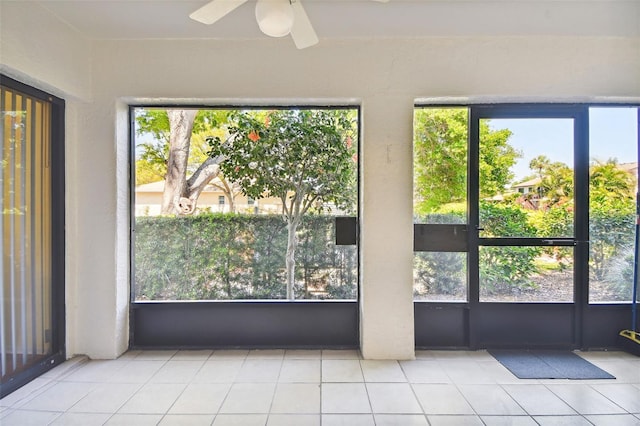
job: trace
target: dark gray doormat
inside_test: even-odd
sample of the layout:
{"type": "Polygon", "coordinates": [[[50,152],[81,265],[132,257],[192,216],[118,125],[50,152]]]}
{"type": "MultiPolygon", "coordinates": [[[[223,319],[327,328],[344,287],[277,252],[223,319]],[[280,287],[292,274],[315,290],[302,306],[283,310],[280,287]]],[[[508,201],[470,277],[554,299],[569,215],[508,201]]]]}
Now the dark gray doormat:
{"type": "Polygon", "coordinates": [[[490,354],[517,377],[523,379],[615,379],[615,377],[584,359],[571,351],[527,350],[488,350],[490,354]]]}

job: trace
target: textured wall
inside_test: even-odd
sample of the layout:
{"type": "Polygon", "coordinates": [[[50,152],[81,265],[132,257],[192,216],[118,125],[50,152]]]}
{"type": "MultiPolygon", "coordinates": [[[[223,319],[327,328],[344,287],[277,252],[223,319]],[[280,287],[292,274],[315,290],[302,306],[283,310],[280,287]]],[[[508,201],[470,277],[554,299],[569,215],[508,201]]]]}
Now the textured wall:
{"type": "MultiPolygon", "coordinates": [[[[96,358],[113,358],[126,349],[128,328],[128,103],[153,102],[208,104],[317,104],[346,103],[362,105],[361,231],[361,335],[363,355],[368,358],[413,358],[412,249],[412,110],[416,99],[466,102],[539,101],[640,101],[640,41],[636,38],[608,37],[442,37],[370,40],[325,40],[311,49],[296,51],[289,40],[206,41],[202,40],[92,41],[90,54],[78,59],[66,50],[83,51],[87,41],[64,30],[70,44],[62,54],[47,59],[39,40],[20,41],[20,50],[2,58],[3,68],[24,73],[61,91],[87,100],[74,104],[67,122],[68,184],[68,310],[69,354],[84,353],[96,358]],[[42,63],[34,63],[33,56],[41,57],[42,63]]],[[[19,13],[3,4],[3,45],[22,36],[16,24],[6,27],[7,13],[19,13]]]]}
{"type": "Polygon", "coordinates": [[[15,1],[2,1],[0,5],[0,70],[18,79],[32,83],[37,83],[39,88],[67,98],[72,97],[86,99],[90,97],[91,89],[91,42],[62,22],[52,17],[50,13],[38,4],[15,1]]]}

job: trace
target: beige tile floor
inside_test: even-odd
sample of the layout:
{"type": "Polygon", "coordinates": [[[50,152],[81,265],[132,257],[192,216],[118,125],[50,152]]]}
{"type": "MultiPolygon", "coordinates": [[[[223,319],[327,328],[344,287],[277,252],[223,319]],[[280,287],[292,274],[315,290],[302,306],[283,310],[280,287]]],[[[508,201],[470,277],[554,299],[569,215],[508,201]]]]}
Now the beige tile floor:
{"type": "Polygon", "coordinates": [[[312,350],[308,351],[262,350],[205,351],[131,351],[116,360],[98,361],[76,358],[61,365],[0,401],[0,424],[4,426],[19,425],[247,425],[290,426],[451,425],[640,425],[640,358],[620,352],[588,352],[579,354],[614,375],[616,380],[519,380],[484,351],[418,351],[415,361],[384,361],[362,360],[357,351],[312,350]]]}

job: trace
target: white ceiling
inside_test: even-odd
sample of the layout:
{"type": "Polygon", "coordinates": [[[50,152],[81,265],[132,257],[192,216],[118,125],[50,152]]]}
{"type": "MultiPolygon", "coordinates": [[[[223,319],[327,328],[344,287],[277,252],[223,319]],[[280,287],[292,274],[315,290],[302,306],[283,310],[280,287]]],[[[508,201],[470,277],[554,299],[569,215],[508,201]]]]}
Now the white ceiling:
{"type": "MultiPolygon", "coordinates": [[[[309,16],[320,38],[365,38],[392,37],[521,35],[640,36],[640,0],[390,0],[389,4],[367,0],[302,0],[309,16]]],[[[213,25],[209,26],[190,20],[187,16],[209,0],[17,0],[23,2],[30,1],[46,9],[87,38],[94,39],[240,39],[264,37],[257,27],[254,14],[255,0],[249,1],[213,25]]],[[[16,0],[0,0],[0,8],[3,3],[16,0]]]]}

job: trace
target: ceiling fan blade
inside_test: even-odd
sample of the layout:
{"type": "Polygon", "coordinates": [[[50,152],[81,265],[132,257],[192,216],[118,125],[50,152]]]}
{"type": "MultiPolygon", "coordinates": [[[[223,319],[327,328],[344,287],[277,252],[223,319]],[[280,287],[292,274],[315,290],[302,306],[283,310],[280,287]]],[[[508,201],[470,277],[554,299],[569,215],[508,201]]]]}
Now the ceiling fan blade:
{"type": "Polygon", "coordinates": [[[291,35],[295,44],[298,49],[302,49],[317,44],[319,40],[315,31],[300,1],[301,0],[291,0],[291,4],[294,14],[294,18],[293,25],[291,29],[291,35]]]}
{"type": "Polygon", "coordinates": [[[212,1],[195,11],[189,15],[190,18],[204,24],[212,24],[220,19],[247,1],[248,0],[212,0],[212,1]]]}

